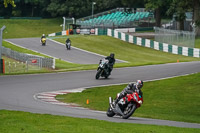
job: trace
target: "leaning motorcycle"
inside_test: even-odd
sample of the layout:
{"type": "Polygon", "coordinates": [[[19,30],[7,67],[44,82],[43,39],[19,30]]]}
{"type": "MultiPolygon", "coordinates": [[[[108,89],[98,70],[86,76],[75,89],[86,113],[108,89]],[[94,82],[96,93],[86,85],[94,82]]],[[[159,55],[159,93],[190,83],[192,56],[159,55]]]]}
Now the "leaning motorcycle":
{"type": "Polygon", "coordinates": [[[46,44],[46,38],[42,38],[41,40],[42,46],[45,46],[46,44]]]}
{"type": "Polygon", "coordinates": [[[96,79],[99,79],[101,77],[109,78],[107,77],[110,75],[108,71],[108,63],[109,61],[105,59],[104,59],[100,60],[100,61],[97,71],[96,75],[96,79]]]}
{"type": "MultiPolygon", "coordinates": [[[[113,105],[113,101],[112,97],[109,97],[109,107],[106,114],[107,114],[108,117],[113,117],[115,115],[121,116],[123,119],[127,119],[134,113],[136,109],[140,107],[143,102],[143,98],[139,96],[137,92],[135,92],[131,94],[128,94],[124,97],[120,99],[118,103],[117,103],[114,108],[113,105]]],[[[118,93],[118,95],[117,98],[119,95],[118,93]]]]}

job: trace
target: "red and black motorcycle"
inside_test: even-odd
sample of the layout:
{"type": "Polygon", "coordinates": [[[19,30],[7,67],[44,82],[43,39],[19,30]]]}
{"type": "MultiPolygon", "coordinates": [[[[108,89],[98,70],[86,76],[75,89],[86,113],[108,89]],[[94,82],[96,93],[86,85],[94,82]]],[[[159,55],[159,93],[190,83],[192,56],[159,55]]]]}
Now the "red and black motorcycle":
{"type": "MultiPolygon", "coordinates": [[[[140,107],[143,102],[143,98],[139,96],[137,92],[135,92],[131,94],[127,94],[126,96],[119,100],[119,101],[115,106],[114,108],[113,105],[113,101],[112,97],[109,97],[109,107],[107,112],[107,116],[109,117],[113,117],[114,115],[118,115],[122,117],[123,119],[127,119],[134,113],[136,109],[140,107]]],[[[119,97],[119,94],[118,95],[119,97]]]]}

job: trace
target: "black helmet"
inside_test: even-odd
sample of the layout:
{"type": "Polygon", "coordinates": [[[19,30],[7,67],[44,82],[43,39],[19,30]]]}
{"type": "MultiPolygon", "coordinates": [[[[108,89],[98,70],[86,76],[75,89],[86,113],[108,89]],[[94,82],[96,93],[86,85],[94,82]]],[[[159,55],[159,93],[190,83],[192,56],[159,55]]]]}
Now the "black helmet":
{"type": "Polygon", "coordinates": [[[114,53],[111,53],[110,56],[112,58],[114,58],[114,53]]]}
{"type": "Polygon", "coordinates": [[[141,80],[137,80],[136,83],[137,88],[140,89],[143,87],[143,81],[141,80]]]}

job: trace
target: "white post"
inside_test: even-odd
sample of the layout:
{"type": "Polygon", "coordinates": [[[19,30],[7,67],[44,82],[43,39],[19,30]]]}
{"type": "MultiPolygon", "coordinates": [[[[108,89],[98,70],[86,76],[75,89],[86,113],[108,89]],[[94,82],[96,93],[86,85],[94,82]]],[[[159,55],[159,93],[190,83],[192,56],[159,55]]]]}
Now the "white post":
{"type": "Polygon", "coordinates": [[[67,18],[63,17],[63,32],[65,29],[65,19],[67,18]]]}
{"type": "Polygon", "coordinates": [[[94,26],[93,21],[93,10],[94,6],[96,3],[97,2],[92,2],[92,26],[94,26]]]}
{"type": "Polygon", "coordinates": [[[75,18],[73,17],[72,16],[73,24],[75,24],[75,18]]]}
{"type": "Polygon", "coordinates": [[[53,61],[52,68],[55,69],[55,58],[53,58],[53,61]]]}
{"type": "Polygon", "coordinates": [[[1,55],[2,57],[2,43],[3,39],[2,41],[3,31],[6,27],[5,25],[1,28],[0,33],[0,59],[2,59],[1,55]]]}

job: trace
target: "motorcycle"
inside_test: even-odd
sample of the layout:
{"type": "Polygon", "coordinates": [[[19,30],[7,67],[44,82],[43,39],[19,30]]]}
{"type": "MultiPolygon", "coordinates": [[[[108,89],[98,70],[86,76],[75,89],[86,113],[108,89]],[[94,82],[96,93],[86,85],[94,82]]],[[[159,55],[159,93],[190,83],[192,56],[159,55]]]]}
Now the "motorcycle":
{"type": "MultiPolygon", "coordinates": [[[[118,103],[117,103],[114,108],[113,105],[113,101],[112,97],[109,97],[109,107],[106,114],[107,114],[108,117],[113,117],[114,115],[118,115],[122,117],[123,119],[127,119],[134,113],[136,109],[140,107],[143,102],[143,98],[139,96],[137,92],[135,92],[131,94],[128,94],[124,97],[120,99],[118,103]]],[[[119,95],[118,93],[118,95],[117,98],[119,95]]]]}
{"type": "Polygon", "coordinates": [[[41,40],[42,46],[45,46],[46,44],[46,38],[42,38],[41,40]]]}
{"type": "Polygon", "coordinates": [[[100,60],[100,61],[97,71],[96,75],[96,79],[99,79],[101,77],[109,78],[107,77],[110,75],[108,71],[108,63],[109,61],[105,59],[104,59],[100,60]]]}
{"type": "Polygon", "coordinates": [[[67,45],[66,46],[67,50],[70,50],[71,48],[71,43],[69,42],[65,44],[67,45]]]}

